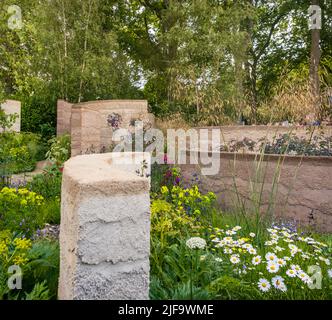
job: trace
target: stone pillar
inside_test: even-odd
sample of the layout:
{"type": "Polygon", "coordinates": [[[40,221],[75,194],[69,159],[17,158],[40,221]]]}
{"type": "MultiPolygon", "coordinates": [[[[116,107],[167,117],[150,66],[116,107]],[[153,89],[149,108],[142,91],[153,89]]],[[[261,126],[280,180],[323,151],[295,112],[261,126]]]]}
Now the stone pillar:
{"type": "Polygon", "coordinates": [[[63,175],[61,205],[60,250],[60,260],[59,299],[66,300],[97,300],[101,299],[107,300],[148,299],[149,289],[150,218],[150,182],[149,178],[139,176],[135,171],[141,169],[141,164],[144,158],[150,167],[150,155],[146,153],[109,153],[105,154],[84,155],[73,157],[65,163],[63,175]]]}
{"type": "MultiPolygon", "coordinates": [[[[21,102],[19,101],[11,100],[7,100],[0,105],[0,106],[3,111],[4,109],[5,114],[9,115],[10,114],[17,114],[18,116],[16,119],[16,120],[12,127],[7,130],[11,131],[20,132],[21,128],[21,102]]],[[[2,128],[0,128],[0,133],[2,130],[2,128]]]]}
{"type": "Polygon", "coordinates": [[[71,123],[72,104],[67,102],[64,100],[58,100],[57,103],[57,136],[64,134],[70,134],[71,130],[71,126],[70,121],[71,123]]]}

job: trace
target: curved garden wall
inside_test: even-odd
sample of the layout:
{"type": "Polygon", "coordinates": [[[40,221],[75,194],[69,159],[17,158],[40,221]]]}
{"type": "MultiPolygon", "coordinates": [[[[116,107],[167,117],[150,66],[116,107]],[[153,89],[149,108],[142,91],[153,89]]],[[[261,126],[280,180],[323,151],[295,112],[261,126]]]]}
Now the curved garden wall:
{"type": "Polygon", "coordinates": [[[226,153],[221,152],[220,157],[220,168],[218,174],[209,176],[200,175],[201,170],[199,166],[186,164],[180,166],[185,177],[189,180],[196,172],[200,177],[202,190],[215,192],[223,209],[238,211],[245,207],[246,212],[250,209],[257,210],[262,213],[270,212],[276,216],[281,216],[294,219],[304,224],[312,226],[322,231],[332,232],[332,157],[311,157],[268,155],[261,157],[256,154],[226,153]]]}

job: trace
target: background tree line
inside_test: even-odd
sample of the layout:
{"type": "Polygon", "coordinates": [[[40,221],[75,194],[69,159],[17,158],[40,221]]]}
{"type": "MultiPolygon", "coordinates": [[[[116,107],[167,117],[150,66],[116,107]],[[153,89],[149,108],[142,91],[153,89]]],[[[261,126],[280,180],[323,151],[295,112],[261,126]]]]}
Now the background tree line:
{"type": "Polygon", "coordinates": [[[328,0],[189,0],[54,0],[50,1],[20,0],[15,2],[22,10],[23,28],[19,30],[8,29],[8,6],[13,4],[12,0],[3,0],[0,4],[0,92],[1,97],[21,100],[23,104],[23,129],[49,136],[54,133],[56,117],[56,100],[60,98],[75,102],[99,99],[142,98],[148,99],[152,111],[156,116],[165,117],[176,114],[195,125],[216,125],[236,122],[241,116],[253,123],[265,123],[284,120],[301,121],[307,113],[315,113],[317,117],[324,118],[329,112],[326,96],[332,84],[332,3],[328,0]],[[322,31],[310,31],[308,27],[308,9],[311,4],[318,4],[322,9],[322,31]]]}

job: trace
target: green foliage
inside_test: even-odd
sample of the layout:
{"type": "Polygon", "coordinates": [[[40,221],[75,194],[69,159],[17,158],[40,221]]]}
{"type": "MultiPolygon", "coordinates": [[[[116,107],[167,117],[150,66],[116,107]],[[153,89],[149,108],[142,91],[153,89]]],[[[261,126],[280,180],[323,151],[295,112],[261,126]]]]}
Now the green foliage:
{"type": "MultiPolygon", "coordinates": [[[[0,175],[3,177],[9,177],[13,174],[23,172],[32,171],[35,167],[36,162],[43,159],[43,154],[45,150],[42,142],[40,136],[35,134],[29,133],[21,133],[5,132],[0,134],[0,175]]],[[[0,180],[0,186],[6,182],[0,180]]]]}
{"type": "Polygon", "coordinates": [[[60,220],[61,212],[60,213],[61,203],[60,198],[56,196],[55,198],[50,199],[46,199],[44,204],[41,209],[41,215],[43,218],[44,223],[52,224],[56,224],[58,225],[60,224],[60,220]]]}
{"type": "Polygon", "coordinates": [[[62,165],[65,161],[69,159],[70,157],[71,146],[70,135],[63,135],[61,136],[52,138],[49,142],[51,146],[50,145],[50,149],[46,154],[47,159],[53,162],[58,166],[62,165]]]}
{"type": "Polygon", "coordinates": [[[36,283],[31,292],[29,293],[25,293],[25,300],[49,300],[49,290],[46,284],[46,281],[41,282],[43,283],[36,283]]]}
{"type": "Polygon", "coordinates": [[[44,173],[36,175],[33,178],[27,185],[27,188],[32,191],[43,196],[46,199],[53,199],[57,197],[59,198],[61,194],[61,190],[62,174],[58,167],[54,166],[45,169],[44,173]]]}
{"type": "Polygon", "coordinates": [[[17,114],[8,114],[10,115],[5,114],[4,110],[1,109],[1,105],[0,108],[0,127],[4,133],[7,129],[10,129],[15,122],[18,116],[17,114]]]}
{"type": "Polygon", "coordinates": [[[20,238],[7,230],[0,232],[0,300],[4,299],[9,300],[47,300],[52,298],[56,298],[57,290],[57,285],[59,269],[59,248],[58,243],[45,240],[40,240],[33,242],[25,238],[20,238]],[[13,265],[17,265],[21,268],[22,276],[22,289],[10,289],[7,284],[8,278],[13,275],[8,272],[8,268],[13,265]]]}
{"type": "Polygon", "coordinates": [[[32,236],[36,229],[43,225],[42,207],[44,203],[44,199],[42,196],[23,188],[17,189],[4,187],[0,192],[0,229],[8,229],[14,232],[15,231],[28,237],[32,236]]]}
{"type": "Polygon", "coordinates": [[[59,270],[59,245],[57,241],[53,241],[44,239],[46,240],[38,240],[34,242],[28,256],[29,261],[26,266],[27,271],[25,275],[25,284],[27,288],[32,288],[34,285],[34,283],[43,283],[47,284],[49,298],[56,299],[57,295],[58,284],[59,270]]]}
{"type": "Polygon", "coordinates": [[[257,293],[255,297],[255,291],[250,286],[239,279],[228,275],[224,275],[211,282],[208,288],[208,290],[215,298],[220,299],[230,299],[228,300],[246,299],[251,300],[257,298],[257,293]]]}

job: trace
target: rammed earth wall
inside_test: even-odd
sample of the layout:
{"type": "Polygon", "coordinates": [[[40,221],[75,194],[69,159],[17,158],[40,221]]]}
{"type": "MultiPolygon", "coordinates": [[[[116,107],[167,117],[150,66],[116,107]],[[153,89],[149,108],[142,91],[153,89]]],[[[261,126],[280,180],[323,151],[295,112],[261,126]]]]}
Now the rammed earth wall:
{"type": "Polygon", "coordinates": [[[107,300],[148,299],[149,289],[150,220],[150,179],[138,176],[135,171],[140,169],[143,159],[150,164],[150,155],[146,153],[107,153],[109,154],[85,155],[73,157],[65,163],[63,175],[61,203],[60,250],[60,261],[59,299],[107,300]]]}
{"type": "MultiPolygon", "coordinates": [[[[247,211],[257,206],[259,195],[262,194],[260,213],[272,212],[276,216],[280,216],[294,219],[306,225],[310,225],[322,231],[332,232],[332,157],[311,157],[289,156],[267,155],[262,158],[256,154],[220,153],[220,169],[217,174],[208,176],[200,176],[203,191],[214,191],[217,195],[218,201],[222,208],[228,211],[234,210],[238,212],[244,206],[247,211]]],[[[180,166],[186,179],[190,180],[195,172],[200,175],[201,169],[198,165],[184,164],[180,166]]]]}
{"type": "Polygon", "coordinates": [[[80,154],[97,153],[108,151],[113,142],[112,139],[114,132],[119,128],[133,130],[136,120],[142,121],[148,127],[154,127],[154,116],[148,112],[148,103],[144,100],[101,100],[76,104],[70,104],[59,99],[57,109],[57,134],[71,133],[72,147],[71,151],[73,156],[80,154]]]}

